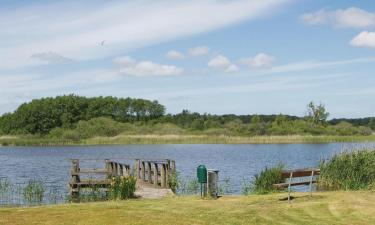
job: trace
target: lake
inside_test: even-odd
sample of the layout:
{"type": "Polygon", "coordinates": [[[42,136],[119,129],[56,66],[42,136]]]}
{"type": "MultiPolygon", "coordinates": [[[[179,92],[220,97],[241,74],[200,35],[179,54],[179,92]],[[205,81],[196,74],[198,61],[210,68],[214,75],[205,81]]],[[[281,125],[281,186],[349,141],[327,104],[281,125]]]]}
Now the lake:
{"type": "Polygon", "coordinates": [[[181,177],[195,177],[197,165],[204,164],[207,168],[218,169],[220,180],[229,179],[231,193],[240,194],[244,180],[249,181],[264,168],[283,163],[289,168],[317,167],[321,158],[328,158],[344,149],[357,148],[375,145],[375,143],[358,144],[350,143],[332,143],[328,144],[246,144],[240,145],[208,144],[150,145],[113,145],[109,146],[39,147],[0,147],[0,177],[8,177],[12,183],[21,183],[33,178],[41,179],[45,182],[58,187],[65,192],[69,179],[71,163],[70,159],[74,158],[81,159],[97,159],[101,161],[86,160],[82,162],[82,166],[104,168],[103,159],[116,159],[120,162],[126,162],[133,166],[133,159],[137,158],[154,159],[172,159],[176,161],[176,166],[181,177]]]}

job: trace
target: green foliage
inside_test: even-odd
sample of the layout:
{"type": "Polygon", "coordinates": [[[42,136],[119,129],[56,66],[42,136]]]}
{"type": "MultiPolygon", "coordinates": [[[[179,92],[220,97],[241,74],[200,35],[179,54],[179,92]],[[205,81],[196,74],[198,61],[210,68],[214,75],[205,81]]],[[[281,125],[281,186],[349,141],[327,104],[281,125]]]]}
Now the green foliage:
{"type": "Polygon", "coordinates": [[[165,113],[165,107],[161,105],[156,101],[151,101],[140,99],[105,97],[99,97],[89,98],[72,95],[66,96],[60,96],[53,98],[45,98],[34,100],[28,103],[23,104],[13,113],[4,114],[0,119],[0,126],[2,133],[9,134],[47,134],[54,128],[60,127],[63,128],[73,128],[76,123],[80,121],[85,121],[99,117],[107,117],[117,121],[125,122],[134,121],[144,121],[159,118],[165,113]]]}
{"type": "Polygon", "coordinates": [[[45,190],[44,184],[42,181],[34,179],[30,180],[29,181],[25,187],[23,189],[23,195],[26,202],[30,205],[38,205],[42,203],[44,198],[45,190]]]}
{"type": "Polygon", "coordinates": [[[319,105],[315,105],[315,103],[314,102],[310,102],[308,105],[307,112],[308,110],[308,117],[314,125],[318,125],[325,124],[329,114],[326,110],[325,106],[321,103],[319,105]]]}
{"type": "Polygon", "coordinates": [[[136,186],[136,178],[132,176],[127,176],[129,177],[113,177],[112,179],[111,186],[109,190],[109,198],[113,200],[124,200],[132,198],[134,198],[135,194],[136,186]]]}
{"type": "Polygon", "coordinates": [[[175,193],[176,193],[178,188],[179,188],[180,183],[179,178],[179,176],[177,172],[174,171],[168,174],[168,183],[171,190],[175,193]]]}
{"type": "Polygon", "coordinates": [[[361,151],[346,152],[333,156],[330,160],[321,162],[320,165],[321,175],[320,173],[318,184],[320,189],[333,190],[354,190],[371,189],[375,187],[375,150],[359,150],[361,151]]]}
{"type": "Polygon", "coordinates": [[[281,164],[277,166],[272,168],[266,168],[260,172],[260,174],[255,175],[254,179],[252,182],[252,192],[258,194],[266,194],[274,191],[273,184],[280,183],[284,181],[281,175],[281,173],[285,166],[281,164]]]}
{"type": "MultiPolygon", "coordinates": [[[[0,119],[0,135],[32,135],[42,138],[46,136],[51,139],[62,142],[70,141],[76,143],[85,139],[97,137],[113,137],[120,134],[132,135],[155,134],[168,135],[195,134],[234,136],[293,135],[321,135],[358,136],[371,135],[375,126],[375,118],[351,119],[336,119],[326,122],[328,115],[323,104],[315,105],[312,101],[308,107],[308,119],[293,116],[283,115],[217,115],[193,113],[186,110],[174,115],[170,114],[164,116],[165,108],[156,101],[151,101],[140,99],[105,97],[99,97],[89,98],[72,95],[50,98],[44,98],[23,104],[13,113],[4,114],[0,119]]],[[[7,140],[2,143],[8,144],[7,140]]]]}

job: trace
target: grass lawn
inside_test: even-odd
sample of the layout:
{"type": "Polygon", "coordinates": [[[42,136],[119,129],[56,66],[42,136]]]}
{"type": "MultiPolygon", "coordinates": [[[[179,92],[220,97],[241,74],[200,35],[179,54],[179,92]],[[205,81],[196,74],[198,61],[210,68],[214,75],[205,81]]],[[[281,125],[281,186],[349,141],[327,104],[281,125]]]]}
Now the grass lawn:
{"type": "Polygon", "coordinates": [[[260,196],[229,196],[223,197],[218,200],[201,200],[196,197],[172,197],[160,200],[136,200],[112,202],[77,204],[70,204],[54,206],[46,206],[30,208],[0,208],[0,224],[12,225],[25,224],[48,224],[52,225],[63,224],[72,225],[77,224],[81,225],[138,224],[172,224],[176,225],[181,224],[293,224],[375,224],[375,192],[327,192],[325,193],[314,193],[312,198],[303,193],[295,194],[296,198],[291,204],[278,199],[286,197],[286,193],[260,196]]]}

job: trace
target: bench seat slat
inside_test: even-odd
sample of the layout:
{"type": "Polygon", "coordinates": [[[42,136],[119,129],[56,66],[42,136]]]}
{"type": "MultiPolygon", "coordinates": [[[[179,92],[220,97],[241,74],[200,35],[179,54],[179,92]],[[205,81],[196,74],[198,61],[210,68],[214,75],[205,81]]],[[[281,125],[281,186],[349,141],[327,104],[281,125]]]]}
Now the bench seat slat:
{"type": "MultiPolygon", "coordinates": [[[[287,188],[289,185],[289,183],[281,183],[277,184],[275,184],[272,186],[278,189],[287,188]]],[[[310,184],[310,181],[303,181],[299,182],[293,182],[292,181],[291,186],[308,185],[310,184]]],[[[317,181],[315,180],[313,181],[311,182],[313,183],[317,183],[317,181]]]]}

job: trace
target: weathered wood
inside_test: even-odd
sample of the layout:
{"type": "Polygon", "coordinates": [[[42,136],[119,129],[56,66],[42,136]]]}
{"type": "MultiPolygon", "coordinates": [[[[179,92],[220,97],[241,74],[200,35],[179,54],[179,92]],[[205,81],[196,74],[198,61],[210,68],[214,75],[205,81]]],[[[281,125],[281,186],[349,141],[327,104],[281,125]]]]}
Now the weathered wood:
{"type": "Polygon", "coordinates": [[[70,161],[72,162],[71,174],[71,178],[70,183],[71,181],[72,185],[70,185],[70,193],[73,199],[78,197],[79,195],[79,188],[76,184],[80,182],[80,178],[79,174],[80,170],[79,165],[79,161],[78,159],[74,159],[70,161]]]}
{"type": "Polygon", "coordinates": [[[161,185],[161,188],[166,188],[166,164],[160,164],[160,171],[161,183],[160,181],[161,185]]]}
{"type": "Polygon", "coordinates": [[[153,181],[154,187],[158,187],[158,182],[159,184],[158,179],[158,165],[157,163],[153,163],[153,181]]]}
{"type": "Polygon", "coordinates": [[[304,177],[311,176],[313,170],[315,175],[319,175],[320,174],[320,170],[319,169],[315,169],[309,168],[307,169],[289,170],[283,170],[281,174],[282,178],[289,178],[291,172],[293,172],[293,176],[294,178],[299,177],[304,177]]]}
{"type": "Polygon", "coordinates": [[[152,181],[152,170],[151,163],[149,162],[147,162],[147,180],[150,184],[152,181]]]}
{"type": "Polygon", "coordinates": [[[146,174],[145,167],[145,163],[143,160],[141,163],[141,172],[142,180],[145,181],[146,181],[146,174]]]}
{"type": "Polygon", "coordinates": [[[135,159],[134,166],[134,177],[138,179],[140,179],[140,159],[135,159]]]}
{"type": "MultiPolygon", "coordinates": [[[[280,183],[276,184],[273,184],[273,187],[277,189],[281,189],[286,188],[289,186],[289,183],[280,183]]],[[[308,185],[309,185],[311,181],[301,181],[299,182],[291,182],[290,185],[293,186],[308,185]]],[[[317,181],[313,180],[312,183],[317,183],[317,181]]]]}

